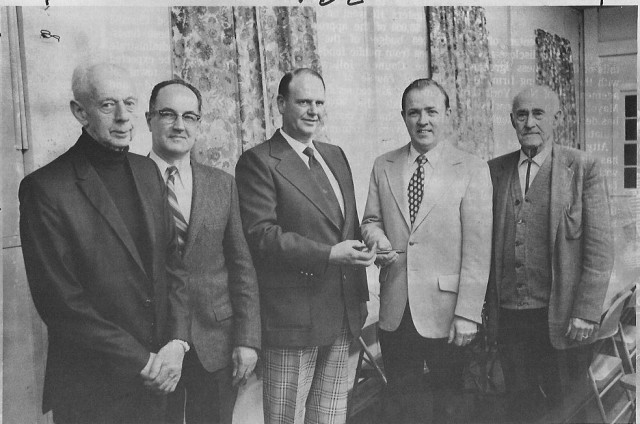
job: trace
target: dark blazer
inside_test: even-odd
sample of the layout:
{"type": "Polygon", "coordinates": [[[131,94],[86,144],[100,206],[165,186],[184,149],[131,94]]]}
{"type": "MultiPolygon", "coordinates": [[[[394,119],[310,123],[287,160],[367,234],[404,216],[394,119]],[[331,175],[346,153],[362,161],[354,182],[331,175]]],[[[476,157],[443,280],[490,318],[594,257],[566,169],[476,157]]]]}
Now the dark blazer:
{"type": "Polygon", "coordinates": [[[343,151],[337,146],[316,142],[315,146],[331,169],[339,184],[344,197],[345,219],[342,227],[331,219],[326,201],[303,161],[278,131],[271,139],[243,153],[238,162],[236,172],[243,226],[252,253],[260,287],[263,334],[264,344],[269,347],[294,347],[328,345],[334,341],[341,327],[346,309],[351,332],[355,337],[359,334],[365,319],[368,290],[365,269],[361,267],[328,265],[330,247],[344,240],[360,238],[351,171],[343,151]]]}
{"type": "Polygon", "coordinates": [[[171,339],[190,341],[189,332],[190,325],[184,268],[177,249],[173,219],[169,210],[162,179],[152,160],[133,154],[126,154],[141,202],[150,245],[151,273],[147,273],[131,236],[106,188],[77,143],[68,151],[49,164],[27,176],[20,185],[20,229],[27,276],[35,306],[48,328],[48,351],[44,390],[43,412],[60,407],[89,408],[93,404],[143,388],[139,374],[149,359],[150,352],[156,352],[171,339]]]}
{"type": "MultiPolygon", "coordinates": [[[[549,245],[552,280],[548,319],[551,343],[556,349],[563,349],[578,345],[564,336],[572,317],[599,322],[602,312],[602,308],[613,266],[614,253],[610,215],[603,173],[597,160],[581,151],[556,144],[552,147],[551,157],[552,163],[551,177],[549,245]]],[[[499,289],[502,278],[502,256],[504,240],[504,227],[509,186],[513,173],[517,171],[519,150],[489,161],[494,193],[493,200],[494,228],[493,243],[493,257],[487,296],[489,311],[489,321],[493,335],[497,325],[500,293],[499,289]]],[[[594,341],[592,336],[587,342],[594,341]]]]}
{"type": "Polygon", "coordinates": [[[203,365],[210,373],[231,364],[232,349],[238,345],[260,349],[260,317],[257,280],[250,253],[244,237],[239,210],[237,189],[233,177],[223,171],[199,164],[192,161],[193,181],[192,205],[188,233],[183,255],[183,259],[190,274],[187,286],[189,292],[192,317],[191,335],[193,344],[203,365]]]}

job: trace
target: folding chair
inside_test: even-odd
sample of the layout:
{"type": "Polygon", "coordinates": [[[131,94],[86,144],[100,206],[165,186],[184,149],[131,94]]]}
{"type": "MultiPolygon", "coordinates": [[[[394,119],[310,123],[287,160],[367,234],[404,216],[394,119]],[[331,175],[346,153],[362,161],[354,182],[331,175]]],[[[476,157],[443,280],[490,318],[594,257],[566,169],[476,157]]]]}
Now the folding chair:
{"type": "Polygon", "coordinates": [[[622,357],[627,368],[626,371],[633,373],[636,371],[636,362],[634,357],[637,353],[637,348],[636,344],[637,336],[635,321],[635,315],[637,290],[633,287],[631,296],[627,299],[619,325],[618,334],[614,337],[622,349],[622,357]]]}
{"type": "Polygon", "coordinates": [[[388,383],[383,371],[377,363],[376,358],[368,348],[363,338],[359,336],[358,341],[360,347],[360,351],[358,359],[354,381],[352,389],[349,398],[347,415],[348,419],[352,414],[356,414],[360,411],[354,410],[353,406],[356,394],[360,386],[364,384],[373,377],[377,379],[381,385],[381,389],[384,389],[388,383]]]}
{"type": "Polygon", "coordinates": [[[592,389],[595,395],[595,399],[603,422],[612,424],[617,422],[624,414],[629,409],[635,409],[635,396],[631,396],[628,390],[624,391],[628,399],[618,414],[611,420],[609,420],[602,401],[604,397],[620,380],[625,374],[618,348],[613,337],[619,332],[619,326],[620,320],[626,300],[632,295],[630,290],[618,298],[605,313],[601,321],[600,328],[596,337],[597,339],[594,349],[594,358],[588,370],[588,375],[592,389]],[[606,341],[610,341],[615,355],[613,356],[602,353],[606,341]]]}

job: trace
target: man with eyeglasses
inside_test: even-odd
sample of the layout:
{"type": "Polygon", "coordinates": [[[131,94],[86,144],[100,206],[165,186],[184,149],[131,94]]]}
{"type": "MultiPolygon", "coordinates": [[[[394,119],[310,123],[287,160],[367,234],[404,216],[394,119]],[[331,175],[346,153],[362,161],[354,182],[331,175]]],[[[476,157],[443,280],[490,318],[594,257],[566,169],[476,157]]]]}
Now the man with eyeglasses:
{"type": "Polygon", "coordinates": [[[26,177],[20,185],[20,231],[27,276],[35,306],[48,328],[48,351],[43,397],[43,413],[52,409],[54,423],[136,423],[155,424],[164,420],[167,393],[173,391],[180,377],[183,357],[190,340],[190,324],[185,270],[179,254],[173,219],[166,200],[164,185],[153,160],[127,152],[133,136],[138,103],[131,77],[125,69],[110,63],[79,67],[73,72],[71,111],[82,126],[82,133],[75,145],[57,159],[26,177]]]}
{"type": "Polygon", "coordinates": [[[285,74],[279,84],[277,102],[283,125],[270,139],[243,153],[237,164],[236,171],[244,230],[251,249],[259,280],[263,328],[263,398],[265,423],[307,423],[340,424],[346,421],[348,383],[348,357],[350,340],[359,335],[367,314],[368,287],[364,268],[373,263],[374,256],[359,239],[359,229],[351,171],[344,152],[337,146],[313,140],[324,116],[325,87],[322,77],[313,69],[301,68],[285,74]]]}
{"type": "Polygon", "coordinates": [[[173,213],[182,257],[190,276],[187,284],[192,315],[192,349],[185,355],[182,377],[176,391],[169,396],[167,419],[168,423],[188,423],[231,424],[234,406],[239,385],[244,383],[254,370],[260,346],[260,318],[257,281],[251,258],[242,230],[235,179],[223,171],[197,163],[190,154],[198,134],[202,102],[201,94],[196,87],[182,80],[175,79],[159,83],[153,88],[149,102],[149,111],[146,115],[148,126],[152,134],[152,149],[150,156],[157,164],[166,182],[169,203],[173,213]]]}
{"type": "Polygon", "coordinates": [[[556,414],[569,409],[561,405],[570,393],[580,393],[579,387],[587,387],[586,371],[591,359],[590,343],[594,341],[613,264],[613,250],[608,202],[603,172],[597,160],[581,151],[554,143],[554,131],[563,118],[557,93],[544,85],[524,88],[513,98],[511,121],[521,148],[489,161],[493,187],[493,259],[487,295],[490,335],[497,340],[508,398],[508,420],[515,422],[537,421],[545,413],[551,413],[544,421],[563,422],[568,418],[556,414]]]}

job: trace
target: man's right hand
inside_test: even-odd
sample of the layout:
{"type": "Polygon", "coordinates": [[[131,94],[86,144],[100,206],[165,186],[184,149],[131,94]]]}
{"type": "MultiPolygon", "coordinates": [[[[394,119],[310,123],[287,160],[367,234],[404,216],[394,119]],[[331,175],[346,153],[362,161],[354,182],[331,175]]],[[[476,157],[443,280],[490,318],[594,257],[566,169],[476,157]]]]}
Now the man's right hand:
{"type": "MultiPolygon", "coordinates": [[[[394,251],[384,254],[376,254],[375,264],[382,268],[390,265],[395,262],[398,258],[398,253],[394,251]]],[[[384,238],[376,242],[373,250],[377,251],[386,250],[392,250],[393,248],[391,244],[388,239],[384,238]]]]}
{"type": "Polygon", "coordinates": [[[349,265],[362,266],[366,267],[373,264],[376,256],[374,250],[369,250],[365,244],[360,241],[352,240],[346,240],[331,247],[329,259],[329,263],[336,265],[349,265]]]}

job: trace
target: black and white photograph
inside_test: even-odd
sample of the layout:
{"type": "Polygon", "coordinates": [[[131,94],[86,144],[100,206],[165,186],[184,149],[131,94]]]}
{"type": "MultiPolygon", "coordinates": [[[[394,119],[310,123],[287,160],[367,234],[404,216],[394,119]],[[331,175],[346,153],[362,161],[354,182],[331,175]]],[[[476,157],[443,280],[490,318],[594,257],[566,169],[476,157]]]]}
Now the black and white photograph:
{"type": "Polygon", "coordinates": [[[0,156],[2,163],[0,192],[2,339],[0,424],[461,424],[636,423],[637,287],[640,282],[640,210],[638,126],[638,4],[634,1],[526,1],[326,0],[158,1],[0,0],[0,156]]]}

